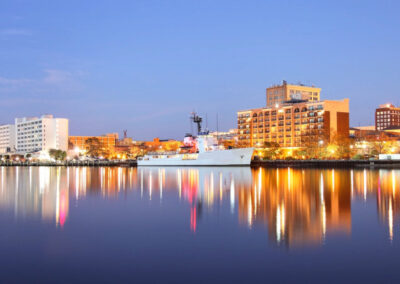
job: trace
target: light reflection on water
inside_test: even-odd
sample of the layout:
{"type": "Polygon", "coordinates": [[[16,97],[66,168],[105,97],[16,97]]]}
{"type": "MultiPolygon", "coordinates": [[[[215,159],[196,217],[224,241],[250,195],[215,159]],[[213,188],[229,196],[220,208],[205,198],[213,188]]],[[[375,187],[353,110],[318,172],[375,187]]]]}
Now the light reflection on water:
{"type": "Polygon", "coordinates": [[[352,202],[376,201],[376,211],[380,221],[386,228],[389,242],[395,238],[394,228],[399,213],[400,197],[398,180],[400,176],[400,170],[332,169],[323,170],[311,169],[253,169],[245,167],[219,168],[215,167],[183,168],[168,167],[164,168],[80,168],[48,167],[1,167],[0,172],[0,210],[13,210],[16,219],[23,217],[39,218],[58,227],[66,226],[70,212],[76,208],[71,203],[79,205],[79,201],[91,196],[118,199],[121,194],[135,194],[143,200],[158,200],[162,203],[165,195],[173,195],[189,204],[190,209],[187,213],[190,223],[190,230],[194,233],[202,228],[198,225],[205,211],[213,216],[213,208],[222,208],[237,217],[237,223],[241,226],[253,229],[260,226],[267,228],[269,242],[284,246],[322,245],[328,234],[341,234],[349,237],[352,232],[352,202]]]}

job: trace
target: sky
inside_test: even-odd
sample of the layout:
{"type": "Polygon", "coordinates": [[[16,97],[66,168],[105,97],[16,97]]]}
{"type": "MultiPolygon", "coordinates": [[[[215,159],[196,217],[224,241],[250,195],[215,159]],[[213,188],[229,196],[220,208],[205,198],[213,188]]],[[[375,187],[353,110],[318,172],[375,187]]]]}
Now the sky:
{"type": "Polygon", "coordinates": [[[188,0],[98,1],[36,1],[0,0],[0,124],[12,123],[15,117],[38,116],[45,113],[69,119],[70,135],[96,135],[127,130],[130,137],[139,140],[148,140],[154,137],[181,139],[190,129],[190,112],[195,111],[207,119],[207,125],[210,130],[216,129],[217,114],[219,131],[236,127],[236,111],[266,105],[265,90],[268,86],[282,82],[312,84],[321,88],[321,99],[350,99],[350,118],[352,126],[374,125],[374,109],[380,104],[390,102],[400,104],[400,19],[400,1],[283,1],[188,0]]]}

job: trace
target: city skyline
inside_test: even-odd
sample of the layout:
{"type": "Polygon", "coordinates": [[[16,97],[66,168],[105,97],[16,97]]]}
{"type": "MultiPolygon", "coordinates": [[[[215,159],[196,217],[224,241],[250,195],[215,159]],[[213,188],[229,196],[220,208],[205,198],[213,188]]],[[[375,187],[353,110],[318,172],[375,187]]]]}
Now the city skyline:
{"type": "Polygon", "coordinates": [[[190,130],[189,113],[194,110],[207,117],[209,129],[215,129],[217,112],[219,117],[219,130],[225,130],[236,127],[236,114],[237,110],[254,108],[265,105],[265,88],[286,80],[290,83],[303,83],[321,88],[321,95],[327,100],[350,99],[350,126],[373,125],[375,108],[384,103],[400,104],[395,84],[400,71],[396,67],[400,61],[397,51],[400,46],[400,39],[395,36],[400,22],[396,14],[399,3],[387,1],[364,1],[362,5],[341,1],[330,4],[313,1],[306,3],[276,3],[254,2],[251,7],[248,3],[221,1],[217,2],[187,3],[177,1],[165,3],[154,1],[114,4],[73,2],[42,5],[35,3],[10,1],[3,3],[0,15],[0,91],[1,107],[0,124],[10,124],[15,117],[32,116],[49,113],[70,119],[70,133],[74,135],[98,135],[127,129],[129,135],[138,140],[149,140],[155,137],[180,139],[190,130]]]}

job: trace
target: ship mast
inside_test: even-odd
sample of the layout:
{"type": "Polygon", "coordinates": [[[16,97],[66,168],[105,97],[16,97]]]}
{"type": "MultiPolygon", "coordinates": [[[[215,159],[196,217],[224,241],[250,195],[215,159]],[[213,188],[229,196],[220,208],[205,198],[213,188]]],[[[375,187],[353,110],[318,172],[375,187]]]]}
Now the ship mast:
{"type": "Polygon", "coordinates": [[[197,124],[198,135],[200,135],[202,131],[201,132],[201,128],[202,118],[199,116],[194,112],[193,111],[191,118],[193,121],[193,122],[197,124]]]}

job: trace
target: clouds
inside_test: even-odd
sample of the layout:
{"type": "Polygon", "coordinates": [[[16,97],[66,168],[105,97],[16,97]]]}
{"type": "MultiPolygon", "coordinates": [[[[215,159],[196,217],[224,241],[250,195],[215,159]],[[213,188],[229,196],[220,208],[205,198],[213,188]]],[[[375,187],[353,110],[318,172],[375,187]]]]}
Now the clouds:
{"type": "Polygon", "coordinates": [[[65,70],[55,69],[46,69],[42,71],[42,76],[38,78],[8,78],[0,75],[0,95],[15,95],[21,97],[46,97],[47,94],[62,96],[64,94],[70,94],[82,89],[81,79],[83,72],[79,71],[73,72],[65,70]]]}
{"type": "Polygon", "coordinates": [[[1,85],[6,86],[21,86],[30,83],[34,82],[34,80],[26,79],[11,79],[3,77],[0,77],[0,87],[1,85]]]}
{"type": "Polygon", "coordinates": [[[46,75],[43,79],[43,83],[48,84],[54,85],[55,84],[60,84],[66,82],[75,80],[74,79],[74,77],[72,73],[67,71],[61,70],[52,69],[48,69],[43,71],[47,74],[46,75]]]}

